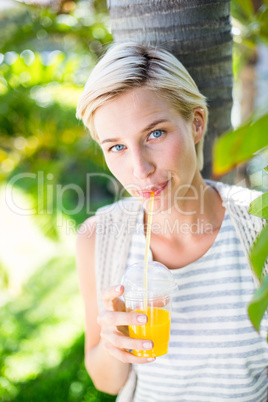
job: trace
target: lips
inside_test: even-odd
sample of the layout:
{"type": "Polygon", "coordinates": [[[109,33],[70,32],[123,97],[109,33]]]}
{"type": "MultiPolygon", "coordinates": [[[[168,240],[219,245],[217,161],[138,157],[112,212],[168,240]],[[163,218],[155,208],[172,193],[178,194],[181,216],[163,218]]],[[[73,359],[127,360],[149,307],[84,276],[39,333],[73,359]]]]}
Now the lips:
{"type": "Polygon", "coordinates": [[[154,192],[157,197],[167,186],[169,182],[169,180],[167,181],[154,186],[149,186],[144,189],[140,191],[137,191],[137,194],[145,198],[150,198],[151,193],[154,192]]]}

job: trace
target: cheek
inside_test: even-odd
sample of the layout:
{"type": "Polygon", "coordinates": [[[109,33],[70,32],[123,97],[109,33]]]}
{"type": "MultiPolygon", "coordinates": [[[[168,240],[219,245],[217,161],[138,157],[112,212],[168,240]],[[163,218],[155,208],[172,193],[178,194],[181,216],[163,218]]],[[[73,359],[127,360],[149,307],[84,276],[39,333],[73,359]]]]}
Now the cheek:
{"type": "Polygon", "coordinates": [[[107,166],[110,171],[122,185],[127,184],[128,168],[125,163],[122,162],[121,158],[116,159],[116,158],[113,160],[109,158],[105,158],[107,166]]]}
{"type": "Polygon", "coordinates": [[[168,155],[167,156],[167,161],[168,165],[172,161],[173,166],[181,171],[189,172],[190,174],[191,168],[195,168],[196,160],[196,155],[195,148],[193,142],[187,140],[187,138],[182,138],[178,141],[177,141],[170,146],[168,155]]]}
{"type": "Polygon", "coordinates": [[[186,159],[186,157],[187,153],[188,153],[186,144],[183,138],[180,138],[176,141],[172,141],[174,142],[170,144],[167,155],[168,159],[174,163],[179,166],[180,165],[182,160],[186,159]]]}

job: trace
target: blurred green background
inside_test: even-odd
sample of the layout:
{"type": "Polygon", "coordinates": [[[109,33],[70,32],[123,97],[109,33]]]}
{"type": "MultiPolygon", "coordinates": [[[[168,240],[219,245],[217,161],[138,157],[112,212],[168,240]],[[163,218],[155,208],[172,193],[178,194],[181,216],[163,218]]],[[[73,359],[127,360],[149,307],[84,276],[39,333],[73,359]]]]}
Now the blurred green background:
{"type": "MultiPolygon", "coordinates": [[[[100,206],[114,201],[120,188],[108,173],[100,150],[75,116],[76,104],[89,73],[98,58],[112,41],[112,36],[109,30],[109,18],[104,0],[57,1],[49,2],[15,2],[10,0],[1,3],[0,12],[0,239],[0,401],[111,401],[115,398],[96,391],[84,368],[83,305],[79,292],[74,255],[75,234],[78,226],[100,206]]],[[[238,125],[256,111],[267,112],[268,70],[263,69],[257,75],[260,52],[268,58],[267,47],[267,6],[264,1],[257,12],[247,6],[249,1],[232,1],[234,33],[234,73],[235,79],[233,124],[238,125]],[[250,84],[254,90],[245,98],[245,91],[250,91],[250,84]],[[248,99],[251,103],[243,106],[242,102],[248,99]]],[[[236,170],[236,182],[244,181],[255,187],[263,189],[267,187],[267,178],[261,169],[267,164],[267,152],[262,152],[248,164],[236,170]]]]}
{"type": "Polygon", "coordinates": [[[100,206],[113,201],[113,185],[109,179],[101,153],[75,116],[76,104],[91,68],[112,38],[108,30],[109,21],[104,1],[53,2],[54,6],[41,7],[37,3],[32,5],[14,2],[12,7],[0,8],[0,163],[1,242],[0,249],[0,401],[110,401],[115,399],[95,390],[84,368],[83,307],[79,292],[74,256],[75,233],[80,223],[100,206]]]}

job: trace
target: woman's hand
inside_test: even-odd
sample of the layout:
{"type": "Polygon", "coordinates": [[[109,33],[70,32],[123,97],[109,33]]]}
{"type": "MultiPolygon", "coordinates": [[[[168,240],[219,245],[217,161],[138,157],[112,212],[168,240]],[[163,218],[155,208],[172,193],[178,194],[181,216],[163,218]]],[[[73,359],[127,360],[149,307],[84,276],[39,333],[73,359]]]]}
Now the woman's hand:
{"type": "Polygon", "coordinates": [[[145,325],[147,322],[147,315],[139,313],[125,312],[125,304],[119,297],[124,293],[124,286],[120,285],[105,289],[102,293],[102,299],[104,303],[105,310],[99,315],[97,320],[101,328],[101,336],[104,347],[110,355],[124,363],[145,363],[154,361],[156,358],[146,358],[134,356],[129,350],[149,350],[153,348],[153,342],[149,340],[139,339],[133,339],[128,336],[128,328],[125,326],[132,325],[145,325]]]}

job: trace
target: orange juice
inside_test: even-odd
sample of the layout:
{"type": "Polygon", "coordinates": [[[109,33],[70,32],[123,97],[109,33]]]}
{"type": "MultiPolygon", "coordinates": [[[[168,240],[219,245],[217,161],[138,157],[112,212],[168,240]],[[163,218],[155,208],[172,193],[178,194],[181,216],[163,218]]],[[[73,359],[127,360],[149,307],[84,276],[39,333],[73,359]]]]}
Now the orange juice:
{"type": "Polygon", "coordinates": [[[170,311],[155,307],[151,307],[146,311],[140,310],[136,310],[132,312],[147,314],[148,320],[147,324],[140,326],[132,325],[134,326],[129,326],[129,334],[131,338],[140,339],[145,339],[153,341],[154,345],[153,349],[149,350],[133,350],[133,354],[140,357],[157,357],[166,354],[168,351],[168,346],[170,330],[170,311]]]}

